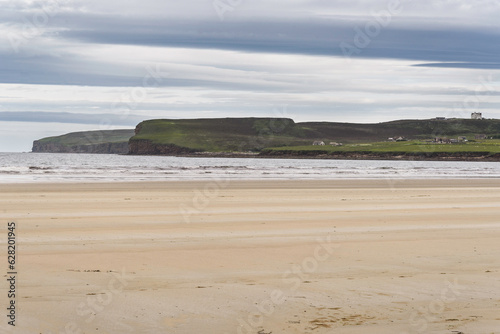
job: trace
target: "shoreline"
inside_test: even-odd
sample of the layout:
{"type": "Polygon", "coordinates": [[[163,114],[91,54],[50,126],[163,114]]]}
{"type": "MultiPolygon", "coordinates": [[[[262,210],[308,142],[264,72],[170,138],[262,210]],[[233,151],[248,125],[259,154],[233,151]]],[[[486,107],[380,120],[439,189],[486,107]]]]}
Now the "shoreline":
{"type": "MultiPolygon", "coordinates": [[[[500,154],[496,153],[494,154],[479,152],[456,152],[451,154],[431,152],[407,153],[390,153],[386,152],[378,153],[344,152],[317,153],[314,151],[310,151],[299,154],[278,151],[273,153],[237,152],[201,152],[177,154],[144,154],[122,153],[97,153],[75,152],[25,152],[38,154],[42,153],[55,154],[105,154],[129,156],[158,156],[173,157],[196,158],[223,158],[246,159],[297,159],[304,160],[308,159],[313,160],[356,160],[407,161],[439,161],[444,162],[448,161],[455,162],[500,162],[500,154]]],[[[25,153],[23,152],[14,152],[17,153],[25,153]]]]}
{"type": "Polygon", "coordinates": [[[433,152],[417,154],[389,154],[385,153],[379,154],[368,154],[344,152],[340,152],[337,154],[311,154],[307,153],[301,154],[287,154],[279,152],[275,154],[247,153],[233,153],[225,152],[217,153],[213,152],[207,153],[200,152],[189,154],[177,154],[173,155],[163,154],[123,154],[129,156],[164,156],[194,158],[225,158],[248,159],[276,159],[331,160],[367,160],[398,161],[440,161],[444,162],[448,161],[471,162],[500,162],[500,154],[495,154],[493,158],[488,154],[473,155],[467,154],[438,154],[434,156],[433,152]]]}
{"type": "Polygon", "coordinates": [[[223,188],[261,188],[265,189],[276,188],[280,189],[293,188],[301,189],[305,188],[316,189],[329,188],[334,189],[367,187],[384,189],[392,187],[405,188],[436,188],[449,187],[464,188],[471,187],[500,188],[500,178],[496,177],[486,178],[375,178],[312,179],[235,179],[223,177],[219,178],[212,178],[192,180],[185,179],[173,180],[159,180],[115,181],[96,181],[92,180],[55,182],[51,181],[42,182],[38,181],[24,182],[0,183],[3,192],[10,188],[23,191],[29,191],[37,189],[44,190],[56,190],[61,187],[71,188],[75,191],[93,189],[97,187],[105,187],[110,190],[116,189],[121,190],[129,187],[134,188],[138,185],[153,189],[168,189],[168,185],[175,185],[184,188],[194,187],[211,183],[220,183],[223,188]]]}

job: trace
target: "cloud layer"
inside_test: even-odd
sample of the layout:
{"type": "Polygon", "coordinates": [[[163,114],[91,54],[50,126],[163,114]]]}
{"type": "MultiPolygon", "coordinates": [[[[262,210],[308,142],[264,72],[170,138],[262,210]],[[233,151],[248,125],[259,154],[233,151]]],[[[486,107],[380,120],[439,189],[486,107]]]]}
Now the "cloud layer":
{"type": "MultiPolygon", "coordinates": [[[[59,122],[85,123],[80,115],[120,115],[121,121],[133,113],[137,118],[162,117],[177,118],[243,116],[276,116],[277,110],[299,121],[316,120],[373,122],[404,118],[425,118],[439,116],[467,117],[472,111],[481,111],[488,117],[500,117],[500,87],[498,80],[500,45],[499,15],[500,3],[492,0],[464,1],[455,0],[421,1],[328,0],[248,1],[238,0],[178,1],[102,1],[56,0],[49,1],[11,0],[2,2],[0,13],[0,112],[52,112],[41,118],[59,122]]],[[[27,120],[27,114],[20,114],[10,120],[27,120]]],[[[137,119],[129,116],[129,124],[137,119]]]]}

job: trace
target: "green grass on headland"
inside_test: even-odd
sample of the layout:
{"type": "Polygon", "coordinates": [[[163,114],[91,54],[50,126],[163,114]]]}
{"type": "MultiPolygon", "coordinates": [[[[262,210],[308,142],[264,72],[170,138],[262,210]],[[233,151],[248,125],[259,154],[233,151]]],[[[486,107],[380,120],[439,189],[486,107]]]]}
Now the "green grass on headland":
{"type": "Polygon", "coordinates": [[[134,134],[134,130],[130,129],[128,130],[108,130],[94,131],[76,132],[58,136],[44,138],[33,142],[32,152],[43,153],[95,153],[118,154],[126,154],[128,151],[128,142],[130,137],[134,134]]]}
{"type": "Polygon", "coordinates": [[[170,145],[208,152],[228,152],[259,151],[266,147],[279,146],[292,144],[297,145],[309,143],[309,139],[302,138],[301,129],[290,119],[282,118],[278,119],[264,118],[225,118],[221,119],[198,119],[176,120],[151,120],[140,123],[137,128],[138,132],[130,141],[148,140],[153,144],[170,145]]]}
{"type": "Polygon", "coordinates": [[[500,153],[500,140],[485,140],[478,142],[466,142],[447,144],[430,143],[422,141],[381,142],[368,143],[362,144],[348,144],[341,146],[334,146],[330,145],[320,146],[305,146],[283,147],[268,148],[262,151],[263,154],[288,154],[292,155],[333,154],[341,152],[367,154],[382,154],[386,153],[395,154],[408,154],[412,155],[425,154],[445,153],[452,154],[468,153],[495,154],[500,153]]]}
{"type": "Polygon", "coordinates": [[[107,143],[116,143],[127,142],[134,134],[134,129],[125,129],[123,130],[112,130],[90,131],[68,133],[64,135],[44,138],[36,141],[41,144],[47,144],[51,143],[64,146],[87,145],[93,145],[107,143]]]}
{"type": "MultiPolygon", "coordinates": [[[[317,140],[323,141],[327,144],[331,142],[341,142],[346,144],[382,142],[390,138],[405,137],[414,140],[426,140],[438,137],[456,138],[460,136],[467,136],[470,140],[479,134],[484,134],[490,137],[500,135],[500,120],[475,120],[469,119],[431,120],[403,120],[372,124],[339,123],[331,122],[315,122],[295,123],[292,119],[280,118],[276,119],[268,118],[220,118],[218,119],[166,119],[150,120],[142,122],[137,126],[137,134],[131,138],[131,142],[140,140],[149,142],[155,145],[171,145],[196,151],[217,152],[232,152],[251,151],[258,152],[265,148],[287,146],[299,146],[310,145],[317,140]]],[[[395,145],[385,144],[373,144],[372,149],[408,150],[413,149],[419,150],[424,147],[406,147],[413,144],[399,144],[395,145]]],[[[336,150],[345,150],[354,149],[347,146],[336,150]]],[[[427,149],[436,149],[433,145],[427,149]]],[[[450,148],[441,150],[454,150],[450,148]]],[[[316,150],[322,148],[310,148],[316,150]]]]}

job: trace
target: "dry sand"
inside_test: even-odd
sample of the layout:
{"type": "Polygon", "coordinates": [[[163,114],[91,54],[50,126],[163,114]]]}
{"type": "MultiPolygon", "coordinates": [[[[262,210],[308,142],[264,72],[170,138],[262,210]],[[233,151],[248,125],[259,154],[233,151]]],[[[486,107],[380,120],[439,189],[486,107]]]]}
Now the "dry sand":
{"type": "MultiPolygon", "coordinates": [[[[261,181],[82,184],[28,184],[0,185],[0,220],[5,227],[1,239],[5,255],[7,221],[17,222],[18,246],[17,326],[11,333],[222,333],[364,333],[446,333],[483,334],[500,333],[500,180],[417,180],[397,181],[342,180],[338,181],[261,181]]],[[[2,306],[7,304],[6,281],[2,285],[2,306]]],[[[5,332],[7,318],[1,315],[0,333],[5,332]]]]}

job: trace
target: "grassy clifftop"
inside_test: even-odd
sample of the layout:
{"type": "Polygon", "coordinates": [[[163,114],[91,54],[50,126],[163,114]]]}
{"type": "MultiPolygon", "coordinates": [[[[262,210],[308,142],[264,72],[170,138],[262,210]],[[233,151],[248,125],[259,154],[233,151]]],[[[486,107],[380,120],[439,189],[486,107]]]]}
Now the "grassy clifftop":
{"type": "Polygon", "coordinates": [[[486,134],[490,136],[496,136],[500,135],[500,120],[495,119],[489,120],[455,119],[441,120],[430,119],[428,120],[401,120],[372,124],[337,123],[327,122],[318,122],[298,123],[299,126],[317,135],[318,139],[343,141],[349,143],[364,142],[383,141],[390,137],[397,137],[401,136],[413,139],[423,139],[439,137],[473,136],[476,134],[486,134]]]}
{"type": "Polygon", "coordinates": [[[437,137],[448,137],[467,136],[473,139],[475,134],[483,134],[496,137],[500,136],[500,120],[475,120],[467,119],[433,120],[403,120],[373,124],[338,123],[332,122],[313,122],[295,123],[292,119],[282,118],[226,118],[222,119],[198,119],[178,120],[168,119],[150,120],[142,122],[136,127],[136,135],[130,139],[130,154],[154,154],[187,153],[199,151],[211,152],[260,151],[265,148],[311,145],[313,141],[320,140],[326,142],[361,143],[386,141],[386,138],[403,136],[412,139],[427,139],[437,137]]]}
{"type": "Polygon", "coordinates": [[[296,124],[293,120],[284,118],[226,118],[222,119],[153,120],[141,122],[136,129],[136,135],[130,139],[130,154],[153,154],[163,145],[169,146],[173,152],[178,152],[182,147],[188,151],[227,152],[242,151],[258,151],[266,147],[289,145],[303,145],[309,143],[303,129],[296,124]]]}
{"type": "Polygon", "coordinates": [[[326,158],[388,158],[424,159],[423,160],[436,158],[440,160],[446,158],[449,160],[473,160],[488,159],[497,161],[500,157],[500,140],[490,140],[454,143],[455,144],[442,144],[432,143],[415,140],[414,141],[394,142],[379,142],[360,144],[348,144],[341,146],[300,146],[268,148],[263,150],[261,154],[266,156],[285,157],[318,156],[326,158]]]}
{"type": "Polygon", "coordinates": [[[89,131],[69,133],[61,136],[48,137],[34,141],[32,151],[46,153],[119,153],[126,154],[128,151],[128,141],[134,134],[134,130],[129,129],[123,130],[113,130],[89,131]]]}
{"type": "Polygon", "coordinates": [[[76,132],[70,133],[64,135],[51,137],[47,137],[39,140],[36,142],[43,143],[56,143],[61,145],[70,146],[74,145],[97,144],[115,142],[127,142],[134,134],[134,130],[130,129],[125,129],[123,130],[113,130],[91,131],[76,132]]]}

